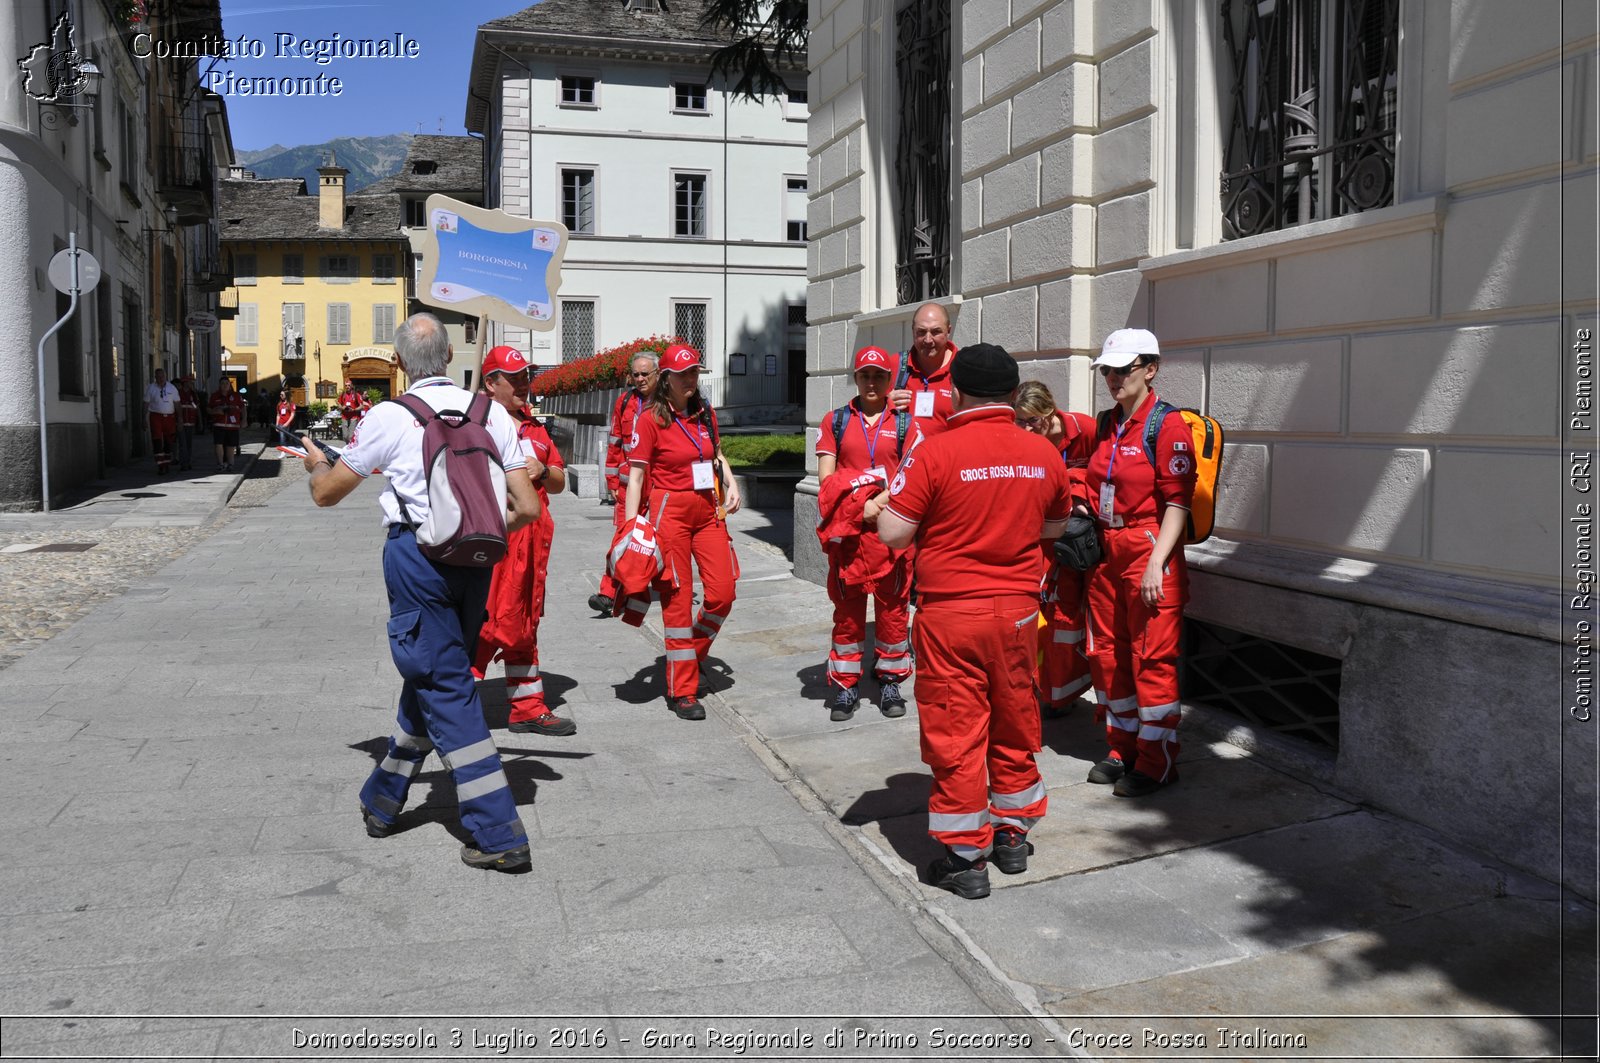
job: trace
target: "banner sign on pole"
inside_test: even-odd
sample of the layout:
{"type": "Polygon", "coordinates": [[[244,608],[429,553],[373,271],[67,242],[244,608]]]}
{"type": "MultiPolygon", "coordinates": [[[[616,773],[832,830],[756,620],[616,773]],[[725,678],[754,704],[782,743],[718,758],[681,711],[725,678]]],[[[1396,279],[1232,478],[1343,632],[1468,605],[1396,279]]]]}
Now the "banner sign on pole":
{"type": "Polygon", "coordinates": [[[554,329],[555,296],[561,281],[560,266],[568,242],[568,230],[560,223],[521,218],[435,194],[426,199],[427,232],[420,242],[422,257],[416,296],[427,304],[538,331],[554,329]]]}

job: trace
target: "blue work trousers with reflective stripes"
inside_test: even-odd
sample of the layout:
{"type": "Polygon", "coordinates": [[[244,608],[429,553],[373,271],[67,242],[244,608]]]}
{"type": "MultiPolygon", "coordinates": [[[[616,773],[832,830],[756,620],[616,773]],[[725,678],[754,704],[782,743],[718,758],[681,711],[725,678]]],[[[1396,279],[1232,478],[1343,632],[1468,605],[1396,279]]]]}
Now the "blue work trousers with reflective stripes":
{"type": "Polygon", "coordinates": [[[411,783],[428,751],[436,748],[455,782],[461,822],[481,852],[499,852],[526,844],[528,840],[487,726],[471,672],[471,655],[484,612],[492,570],[440,565],[422,556],[410,528],[391,526],[382,559],[390,610],[388,633],[393,660],[404,681],[397,714],[397,731],[390,741],[387,757],[372,773],[361,792],[361,801],[382,820],[391,823],[403,806],[411,783]]]}

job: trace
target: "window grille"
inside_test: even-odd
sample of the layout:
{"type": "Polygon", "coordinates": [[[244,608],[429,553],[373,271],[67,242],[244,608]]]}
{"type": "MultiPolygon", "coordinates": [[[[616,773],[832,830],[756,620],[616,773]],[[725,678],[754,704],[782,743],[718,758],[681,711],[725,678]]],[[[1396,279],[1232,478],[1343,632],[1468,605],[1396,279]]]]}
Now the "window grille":
{"type": "Polygon", "coordinates": [[[1233,239],[1386,206],[1394,202],[1399,0],[1222,0],[1223,62],[1232,75],[1226,151],[1220,189],[1224,238],[1233,239]]]}
{"type": "Polygon", "coordinates": [[[593,76],[562,75],[560,79],[561,87],[561,103],[570,106],[594,106],[596,80],[593,76]]]}
{"type": "Polygon", "coordinates": [[[569,362],[592,356],[596,352],[595,302],[591,300],[574,300],[564,299],[560,301],[562,341],[562,362],[569,362]]]}
{"type": "Polygon", "coordinates": [[[706,88],[704,84],[678,82],[673,85],[674,95],[674,106],[675,110],[702,112],[707,110],[706,88]]]}
{"type": "Polygon", "coordinates": [[[708,305],[702,302],[680,302],[674,304],[674,332],[685,343],[693,347],[704,356],[706,352],[708,305]]]}
{"type": "Polygon", "coordinates": [[[1180,690],[1186,700],[1217,707],[1243,717],[1252,724],[1332,749],[1338,749],[1341,662],[1336,659],[1188,618],[1184,623],[1184,648],[1180,669],[1180,690]]]}
{"type": "Polygon", "coordinates": [[[563,169],[561,173],[562,185],[562,221],[570,233],[592,234],[595,230],[595,171],[588,169],[563,169]]]}
{"type": "Polygon", "coordinates": [[[327,309],[327,326],[328,342],[332,344],[351,344],[350,332],[351,310],[350,303],[329,303],[327,309]]]}
{"type": "Polygon", "coordinates": [[[790,304],[787,308],[787,314],[786,321],[789,326],[798,326],[803,327],[807,325],[807,312],[804,304],[790,304]]]}
{"type": "Polygon", "coordinates": [[[706,234],[706,216],[707,212],[706,177],[702,174],[680,174],[674,174],[674,232],[677,237],[705,238],[706,234]]]}
{"type": "Polygon", "coordinates": [[[950,192],[950,36],[951,16],[949,0],[900,0],[896,16],[896,70],[899,90],[898,129],[894,170],[897,259],[897,301],[903,305],[949,294],[951,197],[950,192]]]}

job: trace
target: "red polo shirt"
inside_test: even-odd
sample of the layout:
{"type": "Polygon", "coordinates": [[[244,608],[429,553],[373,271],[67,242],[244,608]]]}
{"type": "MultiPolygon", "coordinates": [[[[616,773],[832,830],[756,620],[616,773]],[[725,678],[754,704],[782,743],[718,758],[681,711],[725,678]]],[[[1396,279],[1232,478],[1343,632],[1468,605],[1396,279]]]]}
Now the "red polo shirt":
{"type": "Polygon", "coordinates": [[[637,417],[629,451],[630,464],[646,468],[649,473],[651,491],[690,491],[694,489],[692,467],[695,461],[711,461],[715,456],[711,435],[700,417],[676,417],[666,426],[660,426],[649,408],[637,417]]]}
{"type": "Polygon", "coordinates": [[[1157,397],[1153,391],[1133,414],[1121,422],[1114,422],[1111,432],[1097,440],[1086,471],[1087,504],[1099,516],[1101,486],[1110,478],[1116,494],[1112,514],[1126,524],[1157,524],[1167,505],[1191,506],[1196,476],[1191,434],[1181,417],[1168,416],[1160,429],[1156,442],[1154,467],[1143,450],[1143,437],[1147,417],[1157,397]]]}
{"type": "Polygon", "coordinates": [[[947,347],[947,360],[945,365],[928,376],[923,376],[917,369],[913,351],[908,351],[905,355],[911,370],[906,386],[912,393],[913,430],[909,438],[914,441],[919,430],[923,437],[928,438],[943,432],[953,411],[953,401],[949,367],[958,349],[953,343],[947,347]],[[916,418],[916,395],[923,392],[931,392],[934,396],[933,416],[916,418]]]}
{"type": "MultiPolygon", "coordinates": [[[[834,456],[840,470],[862,471],[879,466],[884,468],[886,481],[893,478],[898,469],[900,456],[897,432],[897,417],[892,407],[886,406],[874,424],[867,425],[858,407],[859,399],[851,399],[849,413],[844,424],[842,441],[835,439],[833,432],[833,412],[822,420],[816,454],[834,456]]],[[[913,440],[912,429],[908,426],[906,445],[908,450],[913,440]]]]}
{"type": "Polygon", "coordinates": [[[920,444],[904,461],[890,488],[889,512],[917,526],[917,583],[925,597],[984,598],[1015,594],[1034,595],[1039,591],[1038,542],[1045,522],[1063,520],[1070,514],[1071,502],[1067,471],[1056,448],[1043,438],[1016,426],[1010,405],[990,404],[952,414],[945,432],[920,444]]]}

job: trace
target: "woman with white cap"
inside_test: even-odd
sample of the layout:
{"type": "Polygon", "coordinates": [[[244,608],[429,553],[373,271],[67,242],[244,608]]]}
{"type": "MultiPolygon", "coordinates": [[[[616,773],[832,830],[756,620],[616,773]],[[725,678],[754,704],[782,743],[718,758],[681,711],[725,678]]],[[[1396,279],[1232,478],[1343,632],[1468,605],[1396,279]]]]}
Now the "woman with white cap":
{"type": "Polygon", "coordinates": [[[702,366],[699,352],[685,344],[673,344],[662,354],[656,383],[645,411],[637,418],[629,452],[630,468],[624,514],[626,521],[639,515],[646,476],[650,484],[649,517],[666,563],[660,590],[665,637],[668,707],[683,720],[703,720],[706,714],[698,698],[699,670],[734,601],[738,567],[725,517],[740,507],[740,491],[726,468],[714,412],[697,390],[702,366]],[[699,569],[704,602],[697,617],[693,613],[691,561],[699,569]]]}
{"type": "Polygon", "coordinates": [[[1090,667],[1098,699],[1104,707],[1110,753],[1090,770],[1088,782],[1114,785],[1115,795],[1143,797],[1177,780],[1179,705],[1177,673],[1181,619],[1188,592],[1184,554],[1180,546],[1195,485],[1195,465],[1184,420],[1168,416],[1158,429],[1153,447],[1147,448],[1147,419],[1158,399],[1151,386],[1159,371],[1160,351],[1156,336],[1144,329],[1120,329],[1108,336],[1095,363],[1116,406],[1101,415],[1086,478],[1088,499],[1077,508],[1096,515],[1104,539],[1104,559],[1091,573],[1088,594],[1091,640],[1090,667]]]}

